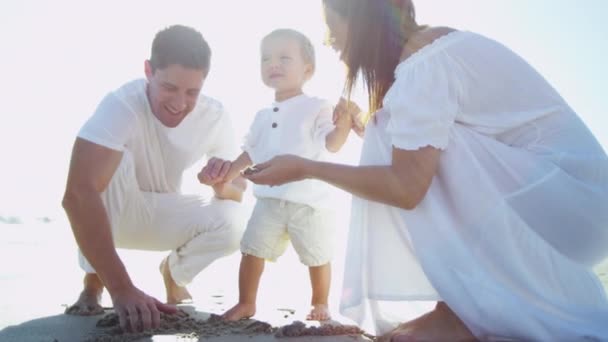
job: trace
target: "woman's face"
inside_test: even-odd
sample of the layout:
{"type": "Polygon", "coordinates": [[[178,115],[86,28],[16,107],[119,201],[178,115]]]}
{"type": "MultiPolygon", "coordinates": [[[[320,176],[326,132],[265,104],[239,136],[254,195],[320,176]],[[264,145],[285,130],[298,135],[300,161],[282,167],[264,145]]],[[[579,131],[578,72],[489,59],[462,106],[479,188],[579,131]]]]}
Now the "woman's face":
{"type": "Polygon", "coordinates": [[[327,6],[325,6],[325,18],[326,24],[329,30],[329,43],[333,49],[339,52],[344,52],[344,50],[346,45],[347,33],[348,30],[346,20],[336,12],[327,6]]]}

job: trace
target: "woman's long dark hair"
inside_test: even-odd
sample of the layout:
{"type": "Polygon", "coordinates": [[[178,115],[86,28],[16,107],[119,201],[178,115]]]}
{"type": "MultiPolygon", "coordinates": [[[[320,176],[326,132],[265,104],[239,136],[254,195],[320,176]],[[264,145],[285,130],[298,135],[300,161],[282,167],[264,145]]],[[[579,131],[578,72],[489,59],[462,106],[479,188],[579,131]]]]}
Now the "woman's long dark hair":
{"type": "Polygon", "coordinates": [[[419,29],[415,19],[415,11],[412,0],[323,0],[324,6],[334,11],[346,21],[348,28],[348,32],[343,57],[348,69],[344,90],[349,98],[360,72],[368,91],[369,111],[373,113],[382,107],[382,101],[386,93],[394,81],[394,71],[399,62],[403,49],[408,38],[412,33],[419,29]]]}

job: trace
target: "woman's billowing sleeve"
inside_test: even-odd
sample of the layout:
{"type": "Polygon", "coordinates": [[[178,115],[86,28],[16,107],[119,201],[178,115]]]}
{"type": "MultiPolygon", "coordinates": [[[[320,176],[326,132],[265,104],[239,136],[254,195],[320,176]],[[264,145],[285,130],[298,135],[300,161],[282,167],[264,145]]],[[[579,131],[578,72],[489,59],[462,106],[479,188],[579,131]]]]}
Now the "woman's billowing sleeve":
{"type": "Polygon", "coordinates": [[[459,109],[458,100],[461,86],[454,68],[445,57],[417,61],[412,65],[404,64],[399,66],[396,71],[396,80],[385,96],[383,106],[390,112],[390,118],[387,129],[394,147],[406,150],[416,150],[429,146],[444,150],[448,145],[450,130],[454,122],[459,109]]]}

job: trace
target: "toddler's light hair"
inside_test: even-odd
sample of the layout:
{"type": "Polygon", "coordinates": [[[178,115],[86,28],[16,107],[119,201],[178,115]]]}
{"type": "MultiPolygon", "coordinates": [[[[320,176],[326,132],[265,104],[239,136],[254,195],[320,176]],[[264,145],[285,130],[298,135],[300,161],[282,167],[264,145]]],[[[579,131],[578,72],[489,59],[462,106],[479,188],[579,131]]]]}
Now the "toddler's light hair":
{"type": "Polygon", "coordinates": [[[304,61],[311,64],[314,72],[316,66],[315,57],[315,53],[314,48],[311,42],[308,37],[302,33],[296,30],[292,29],[284,28],[274,30],[265,36],[262,40],[261,45],[263,45],[268,39],[275,38],[283,37],[292,39],[298,42],[304,61]]]}

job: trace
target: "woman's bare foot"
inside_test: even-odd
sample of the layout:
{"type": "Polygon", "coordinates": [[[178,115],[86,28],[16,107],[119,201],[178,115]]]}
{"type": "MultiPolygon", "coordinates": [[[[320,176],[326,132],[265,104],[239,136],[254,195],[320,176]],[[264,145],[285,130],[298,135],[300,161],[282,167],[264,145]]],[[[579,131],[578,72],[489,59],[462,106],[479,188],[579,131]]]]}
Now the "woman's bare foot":
{"type": "Polygon", "coordinates": [[[239,303],[233,307],[223,314],[222,317],[225,320],[231,321],[235,321],[252,317],[256,313],[256,308],[255,304],[245,304],[239,303]]]}
{"type": "Polygon", "coordinates": [[[101,298],[104,286],[96,274],[86,274],[84,280],[84,288],[76,302],[72,305],[66,308],[65,314],[83,316],[87,316],[98,315],[104,313],[104,309],[101,305],[101,298]]]}
{"type": "Polygon", "coordinates": [[[411,321],[402,324],[392,331],[382,336],[378,341],[385,342],[427,341],[448,342],[461,342],[478,341],[466,326],[445,303],[439,302],[433,311],[411,321]]]}
{"type": "Polygon", "coordinates": [[[323,321],[331,319],[329,310],[328,305],[324,304],[313,304],[310,312],[305,319],[309,320],[318,321],[323,321]]]}
{"type": "Polygon", "coordinates": [[[181,304],[185,303],[192,302],[192,296],[185,287],[180,286],[174,281],[172,277],[168,265],[166,257],[161,263],[159,268],[163,278],[166,289],[167,304],[181,304]]]}

